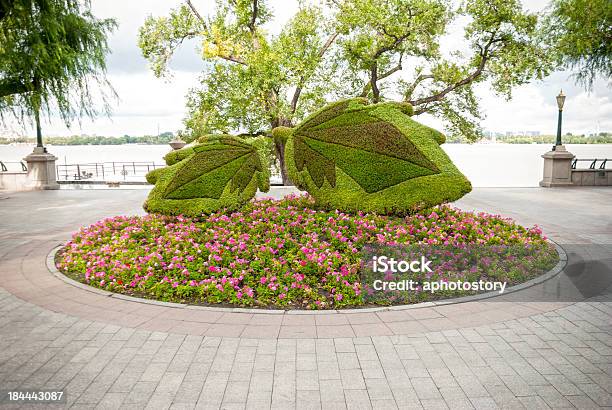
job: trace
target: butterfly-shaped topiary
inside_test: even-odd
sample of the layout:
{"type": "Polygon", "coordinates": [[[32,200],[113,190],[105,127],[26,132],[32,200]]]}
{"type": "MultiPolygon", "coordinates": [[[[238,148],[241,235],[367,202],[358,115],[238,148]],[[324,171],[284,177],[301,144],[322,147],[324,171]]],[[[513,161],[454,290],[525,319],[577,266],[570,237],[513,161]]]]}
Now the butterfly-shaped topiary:
{"type": "MultiPolygon", "coordinates": [[[[456,200],[471,191],[471,184],[460,172],[440,147],[445,140],[444,135],[411,119],[412,106],[402,103],[382,103],[369,105],[365,99],[357,98],[334,103],[313,114],[295,128],[278,127],[272,131],[272,136],[285,142],[285,159],[289,176],[298,188],[310,194],[318,207],[353,212],[363,211],[384,214],[406,214],[421,208],[456,200]]],[[[225,136],[209,140],[204,143],[168,154],[166,158],[169,167],[148,174],[147,179],[156,185],[145,204],[145,209],[151,212],[192,215],[213,212],[224,208],[236,209],[254,197],[258,188],[266,193],[269,187],[269,171],[262,151],[236,137],[225,136]]]]}

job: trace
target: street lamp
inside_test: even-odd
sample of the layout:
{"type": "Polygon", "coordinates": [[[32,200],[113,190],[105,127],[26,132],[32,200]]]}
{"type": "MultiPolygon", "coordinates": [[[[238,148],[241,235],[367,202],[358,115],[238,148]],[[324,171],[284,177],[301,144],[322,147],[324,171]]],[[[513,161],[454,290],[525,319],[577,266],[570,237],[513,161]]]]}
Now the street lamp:
{"type": "Polygon", "coordinates": [[[566,97],[561,90],[559,94],[556,98],[557,103],[559,111],[558,114],[558,124],[556,142],[554,147],[553,145],[553,151],[556,150],[556,147],[562,145],[561,133],[562,131],[562,115],[564,104],[566,97]]]}

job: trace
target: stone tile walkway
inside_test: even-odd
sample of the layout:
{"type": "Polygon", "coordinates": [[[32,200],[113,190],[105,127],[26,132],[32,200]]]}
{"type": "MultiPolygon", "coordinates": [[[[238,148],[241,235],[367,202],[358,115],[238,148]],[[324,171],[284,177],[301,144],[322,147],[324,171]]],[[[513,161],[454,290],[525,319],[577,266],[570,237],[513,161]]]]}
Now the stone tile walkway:
{"type": "Polygon", "coordinates": [[[520,189],[478,189],[456,205],[462,208],[498,212],[526,224],[539,223],[551,237],[570,251],[570,266],[562,275],[525,293],[499,301],[477,302],[402,311],[309,315],[224,312],[147,305],[92,293],[60,281],[48,271],[44,261],[50,250],[81,225],[112,215],[137,213],[146,191],[64,191],[0,195],[0,222],[0,389],[64,389],[67,393],[66,408],[213,408],[279,408],[364,408],[596,408],[612,406],[612,290],[609,286],[612,269],[612,190],[595,188],[562,190],[520,189]],[[570,267],[598,266],[604,274],[592,280],[598,283],[596,291],[581,284],[581,272],[570,267]]]}

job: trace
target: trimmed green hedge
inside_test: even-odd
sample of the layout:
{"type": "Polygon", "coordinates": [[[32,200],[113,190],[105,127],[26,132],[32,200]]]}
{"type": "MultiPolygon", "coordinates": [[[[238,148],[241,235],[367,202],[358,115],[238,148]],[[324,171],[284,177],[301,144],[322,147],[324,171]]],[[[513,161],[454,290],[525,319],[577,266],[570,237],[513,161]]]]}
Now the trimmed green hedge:
{"type": "Polygon", "coordinates": [[[257,147],[231,135],[207,139],[204,143],[169,153],[165,158],[168,167],[150,172],[147,176],[147,181],[155,185],[144,205],[146,212],[176,215],[197,216],[214,212],[224,208],[230,210],[239,208],[254,197],[258,189],[265,192],[269,191],[269,165],[257,147]]]}
{"type": "MultiPolygon", "coordinates": [[[[357,98],[337,102],[327,106],[309,117],[295,129],[280,127],[272,131],[273,139],[286,143],[285,152],[287,171],[298,188],[310,192],[317,206],[351,212],[375,212],[381,214],[407,214],[418,209],[456,200],[471,191],[471,184],[459,171],[440,147],[445,141],[444,135],[411,119],[413,107],[404,103],[382,103],[368,106],[366,99],[357,98]]],[[[148,212],[176,215],[198,216],[224,209],[232,210],[237,209],[254,197],[258,189],[265,192],[269,191],[269,162],[262,139],[249,142],[233,136],[207,136],[199,140],[200,144],[169,153],[165,158],[168,167],[150,172],[146,179],[155,186],[144,205],[148,212]]]]}
{"type": "Polygon", "coordinates": [[[282,133],[287,139],[285,156],[290,177],[299,189],[307,191],[314,197],[317,206],[353,212],[361,211],[385,214],[404,214],[422,208],[456,200],[471,191],[471,184],[460,172],[440,147],[445,140],[444,135],[411,119],[412,108],[409,104],[385,103],[370,105],[363,99],[350,99],[331,104],[309,117],[290,134],[283,128],[282,133]]]}

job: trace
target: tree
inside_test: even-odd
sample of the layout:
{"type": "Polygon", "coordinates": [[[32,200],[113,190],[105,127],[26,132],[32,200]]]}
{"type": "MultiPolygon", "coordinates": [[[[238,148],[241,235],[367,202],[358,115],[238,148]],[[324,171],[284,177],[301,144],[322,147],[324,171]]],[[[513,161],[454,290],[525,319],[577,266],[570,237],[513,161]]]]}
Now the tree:
{"type": "MultiPolygon", "coordinates": [[[[88,116],[93,117],[96,113],[92,92],[95,85],[110,86],[105,77],[105,56],[108,50],[106,36],[117,26],[113,19],[99,20],[91,14],[89,2],[74,0],[0,0],[0,114],[3,120],[6,113],[11,113],[19,118],[34,117],[37,130],[37,145],[42,148],[42,136],[40,124],[40,114],[56,109],[68,126],[75,117],[88,116]]],[[[103,91],[101,96],[106,108],[106,95],[103,91]]]]}
{"type": "Polygon", "coordinates": [[[544,37],[556,51],[562,63],[568,68],[576,70],[575,77],[578,83],[583,84],[589,90],[598,74],[608,79],[612,77],[612,3],[608,0],[554,0],[544,25],[544,37]]]}
{"type": "MultiPolygon", "coordinates": [[[[481,116],[474,88],[476,84],[489,80],[496,91],[510,98],[512,87],[546,75],[551,68],[547,52],[536,40],[537,16],[524,12],[518,0],[467,0],[461,8],[453,8],[449,0],[329,0],[324,8],[302,3],[297,13],[283,26],[278,34],[270,34],[266,27],[273,16],[264,0],[218,0],[215,12],[206,17],[188,0],[166,17],[148,17],[140,31],[140,47],[156,75],[161,77],[169,74],[168,65],[175,50],[187,39],[198,39],[202,45],[202,56],[207,64],[201,79],[201,87],[191,91],[187,100],[189,113],[185,123],[194,138],[205,133],[243,131],[252,134],[265,134],[276,126],[292,126],[329,100],[358,96],[363,96],[374,102],[392,99],[411,102],[417,115],[428,113],[445,120],[451,134],[460,134],[471,141],[481,136],[478,121],[481,116]],[[451,24],[467,21],[463,30],[469,49],[446,53],[441,50],[441,44],[449,33],[451,24]]],[[[287,181],[284,159],[284,140],[277,138],[275,145],[283,179],[287,181]]]]}

